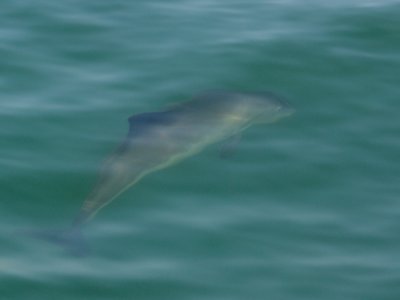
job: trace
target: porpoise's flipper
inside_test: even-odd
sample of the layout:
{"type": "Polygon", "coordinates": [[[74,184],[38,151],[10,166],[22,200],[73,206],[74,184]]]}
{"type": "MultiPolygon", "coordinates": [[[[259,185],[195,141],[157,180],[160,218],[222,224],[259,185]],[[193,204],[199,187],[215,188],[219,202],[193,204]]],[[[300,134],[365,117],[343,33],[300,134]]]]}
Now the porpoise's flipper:
{"type": "Polygon", "coordinates": [[[224,159],[230,158],[235,154],[237,146],[239,143],[241,139],[241,135],[242,134],[238,133],[232,136],[223,143],[220,149],[220,157],[224,159]]]}

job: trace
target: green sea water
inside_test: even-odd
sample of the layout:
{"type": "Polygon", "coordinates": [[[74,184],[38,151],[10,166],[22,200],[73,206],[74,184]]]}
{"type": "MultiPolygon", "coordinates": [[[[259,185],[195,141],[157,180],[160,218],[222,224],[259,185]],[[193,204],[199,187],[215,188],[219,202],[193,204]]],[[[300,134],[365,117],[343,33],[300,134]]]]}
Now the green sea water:
{"type": "Polygon", "coordinates": [[[164,299],[247,300],[258,299],[287,300],[400,299],[400,168],[399,164],[400,142],[400,1],[380,0],[317,1],[297,0],[192,0],[150,1],[2,0],[0,7],[0,300],[39,299],[164,299]],[[270,90],[285,97],[296,109],[295,115],[280,122],[251,127],[244,134],[232,158],[220,159],[220,145],[214,145],[181,163],[148,176],[100,212],[83,232],[90,250],[84,257],[71,256],[61,247],[20,234],[26,229],[64,228],[71,222],[94,183],[101,164],[125,136],[128,128],[127,118],[136,113],[158,110],[209,89],[249,91],[270,90]]]}

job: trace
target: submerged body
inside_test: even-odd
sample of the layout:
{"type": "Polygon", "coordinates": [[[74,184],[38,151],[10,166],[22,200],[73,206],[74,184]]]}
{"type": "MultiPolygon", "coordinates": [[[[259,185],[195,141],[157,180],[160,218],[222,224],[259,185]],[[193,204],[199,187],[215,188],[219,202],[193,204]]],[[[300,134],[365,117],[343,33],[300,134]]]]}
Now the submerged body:
{"type": "Polygon", "coordinates": [[[188,102],[182,103],[163,111],[136,115],[129,118],[130,127],[127,137],[121,145],[104,164],[98,181],[95,187],[83,204],[79,214],[72,227],[77,228],[90,219],[96,212],[109,203],[125,190],[137,182],[145,175],[173,164],[199,152],[207,146],[218,141],[237,135],[253,123],[261,123],[272,122],[292,114],[293,110],[288,104],[269,93],[249,93],[213,92],[200,95],[188,102]]]}

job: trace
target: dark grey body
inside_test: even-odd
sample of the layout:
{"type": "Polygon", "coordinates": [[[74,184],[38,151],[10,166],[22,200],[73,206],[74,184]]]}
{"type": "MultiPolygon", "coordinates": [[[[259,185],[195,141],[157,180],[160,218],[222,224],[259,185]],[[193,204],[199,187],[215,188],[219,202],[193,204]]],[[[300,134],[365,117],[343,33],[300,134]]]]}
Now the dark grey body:
{"type": "Polygon", "coordinates": [[[73,227],[77,227],[88,220],[100,209],[147,174],[168,166],[197,153],[210,144],[237,134],[254,123],[273,122],[294,112],[288,104],[269,93],[251,93],[213,92],[200,95],[190,101],[176,105],[163,111],[136,115],[129,118],[130,127],[128,135],[121,145],[105,163],[102,169],[98,183],[85,201],[73,227]]]}

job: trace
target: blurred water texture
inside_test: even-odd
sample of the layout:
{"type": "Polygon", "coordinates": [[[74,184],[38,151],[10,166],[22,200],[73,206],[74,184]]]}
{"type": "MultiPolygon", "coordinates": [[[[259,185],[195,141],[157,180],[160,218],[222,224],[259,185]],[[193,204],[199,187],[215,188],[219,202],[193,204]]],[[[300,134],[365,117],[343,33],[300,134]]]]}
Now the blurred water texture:
{"type": "Polygon", "coordinates": [[[179,0],[166,1],[15,1],[5,0],[0,3],[0,179],[0,293],[2,299],[287,299],[400,299],[399,226],[399,103],[398,80],[400,74],[399,1],[341,1],[210,1],[179,0]],[[250,128],[245,133],[234,157],[221,161],[218,144],[180,164],[148,176],[99,214],[84,232],[92,251],[84,258],[71,257],[58,247],[19,235],[18,230],[29,228],[62,228],[71,221],[94,182],[99,166],[127,132],[127,118],[134,113],[156,110],[191,97],[201,91],[217,88],[251,91],[271,90],[283,96],[296,107],[297,113],[283,122],[250,128]]]}

